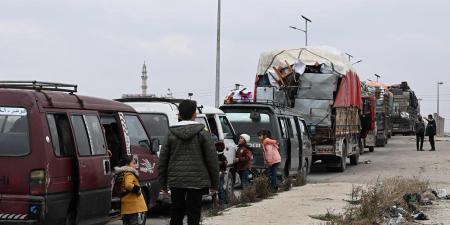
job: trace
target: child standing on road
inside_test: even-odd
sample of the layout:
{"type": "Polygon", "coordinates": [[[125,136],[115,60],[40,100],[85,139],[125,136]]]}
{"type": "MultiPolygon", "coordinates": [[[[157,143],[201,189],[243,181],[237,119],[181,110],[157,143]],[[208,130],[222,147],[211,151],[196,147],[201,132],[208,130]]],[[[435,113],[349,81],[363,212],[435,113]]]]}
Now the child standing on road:
{"type": "Polygon", "coordinates": [[[248,145],[250,141],[250,136],[247,134],[242,134],[239,139],[238,148],[236,152],[234,162],[236,171],[237,171],[240,177],[241,183],[243,188],[249,186],[249,177],[251,169],[251,165],[253,157],[252,151],[248,145]]]}
{"type": "Polygon", "coordinates": [[[265,164],[268,167],[270,175],[270,180],[272,191],[276,192],[278,188],[277,181],[277,173],[278,167],[281,161],[281,157],[279,153],[278,142],[275,140],[271,139],[271,135],[270,131],[266,130],[265,130],[258,132],[258,137],[261,142],[263,146],[263,149],[265,164]]]}
{"type": "Polygon", "coordinates": [[[138,171],[136,170],[137,164],[133,156],[125,156],[120,163],[121,167],[115,167],[115,178],[116,182],[120,182],[122,191],[121,204],[121,212],[124,225],[139,225],[139,219],[142,215],[145,216],[145,212],[148,210],[146,204],[146,203],[140,188],[139,183],[138,171]]]}

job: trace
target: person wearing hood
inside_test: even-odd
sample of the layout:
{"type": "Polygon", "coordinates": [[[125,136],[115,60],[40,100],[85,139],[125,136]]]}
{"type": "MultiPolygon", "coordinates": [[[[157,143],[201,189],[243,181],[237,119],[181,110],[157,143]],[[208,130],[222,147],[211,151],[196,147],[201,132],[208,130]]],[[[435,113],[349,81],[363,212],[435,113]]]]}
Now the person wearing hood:
{"type": "Polygon", "coordinates": [[[250,136],[247,134],[241,134],[239,140],[238,144],[238,148],[235,154],[235,158],[234,161],[236,170],[238,173],[240,177],[241,183],[243,188],[249,186],[249,177],[251,169],[251,162],[253,158],[253,155],[251,150],[248,144],[250,141],[250,136]]]}
{"type": "Polygon", "coordinates": [[[416,141],[416,145],[417,151],[423,151],[423,147],[425,131],[425,124],[422,118],[419,114],[418,119],[415,124],[416,141]]]}
{"type": "Polygon", "coordinates": [[[436,123],[432,115],[428,115],[428,120],[427,118],[428,123],[426,129],[426,134],[429,138],[430,143],[431,147],[431,150],[429,151],[435,151],[435,142],[434,137],[436,134],[436,123]]]}
{"type": "Polygon", "coordinates": [[[122,191],[121,204],[121,212],[123,223],[125,225],[139,225],[139,215],[144,214],[148,209],[143,195],[141,189],[139,185],[139,179],[138,172],[136,169],[137,165],[135,159],[131,156],[125,156],[120,162],[121,167],[115,167],[115,182],[120,186],[122,191]]]}
{"type": "Polygon", "coordinates": [[[170,127],[162,146],[159,158],[158,173],[160,184],[163,192],[167,193],[169,187],[171,192],[171,214],[170,225],[181,225],[186,212],[189,225],[196,225],[200,224],[202,195],[207,194],[209,191],[216,192],[219,185],[219,166],[217,156],[213,142],[211,140],[211,136],[205,129],[205,125],[195,122],[197,105],[195,101],[187,100],[183,100],[179,105],[178,110],[181,121],[170,127]]]}

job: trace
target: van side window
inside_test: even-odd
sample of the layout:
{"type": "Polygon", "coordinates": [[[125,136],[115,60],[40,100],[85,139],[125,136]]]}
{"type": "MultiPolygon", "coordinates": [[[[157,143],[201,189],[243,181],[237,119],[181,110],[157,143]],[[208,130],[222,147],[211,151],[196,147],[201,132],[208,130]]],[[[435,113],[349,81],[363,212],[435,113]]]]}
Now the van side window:
{"type": "Polygon", "coordinates": [[[220,116],[219,118],[222,128],[224,134],[224,138],[227,139],[233,139],[233,131],[231,127],[230,123],[226,117],[224,116],[220,116]]]}
{"type": "Polygon", "coordinates": [[[290,138],[288,136],[288,132],[287,130],[285,118],[279,117],[281,118],[278,118],[280,126],[281,134],[282,138],[286,139],[290,138]]]}
{"type": "Polygon", "coordinates": [[[55,155],[58,156],[66,157],[70,156],[74,156],[75,149],[74,144],[72,137],[73,137],[68,118],[65,114],[48,114],[47,117],[53,148],[55,155]]]}
{"type": "Polygon", "coordinates": [[[298,137],[298,133],[296,129],[295,122],[293,118],[289,118],[287,122],[288,122],[289,131],[291,135],[291,139],[292,138],[298,137]]]}
{"type": "Polygon", "coordinates": [[[105,139],[103,133],[102,127],[99,120],[97,116],[93,115],[86,115],[85,117],[84,115],[86,126],[87,126],[88,134],[90,141],[91,151],[92,155],[102,155],[106,154],[106,146],[105,139]]]}
{"type": "Polygon", "coordinates": [[[91,155],[91,151],[87,132],[85,124],[82,116],[80,115],[76,115],[78,116],[73,116],[71,117],[74,133],[75,131],[75,137],[77,145],[78,152],[80,156],[87,156],[91,155]]]}
{"type": "Polygon", "coordinates": [[[125,119],[127,126],[128,130],[128,134],[130,138],[131,149],[138,147],[142,145],[141,143],[144,142],[150,143],[150,142],[143,126],[137,116],[125,115],[125,119]]]}
{"type": "Polygon", "coordinates": [[[217,138],[219,137],[218,132],[218,130],[216,122],[214,117],[208,117],[208,122],[210,126],[212,136],[213,135],[214,137],[214,134],[217,138]]]}

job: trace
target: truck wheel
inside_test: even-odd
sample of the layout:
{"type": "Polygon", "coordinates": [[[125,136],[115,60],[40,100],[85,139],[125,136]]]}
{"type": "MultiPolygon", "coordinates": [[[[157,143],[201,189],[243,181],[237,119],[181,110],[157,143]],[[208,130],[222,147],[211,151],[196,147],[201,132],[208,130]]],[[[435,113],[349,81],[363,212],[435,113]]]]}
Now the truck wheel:
{"type": "Polygon", "coordinates": [[[369,146],[369,152],[374,152],[374,146],[369,146]]]}
{"type": "Polygon", "coordinates": [[[338,172],[344,172],[346,168],[346,158],[347,158],[346,156],[342,156],[341,158],[339,167],[337,169],[338,172]]]}
{"type": "Polygon", "coordinates": [[[353,165],[358,165],[359,159],[359,154],[355,154],[351,156],[350,157],[350,164],[353,165]]]}

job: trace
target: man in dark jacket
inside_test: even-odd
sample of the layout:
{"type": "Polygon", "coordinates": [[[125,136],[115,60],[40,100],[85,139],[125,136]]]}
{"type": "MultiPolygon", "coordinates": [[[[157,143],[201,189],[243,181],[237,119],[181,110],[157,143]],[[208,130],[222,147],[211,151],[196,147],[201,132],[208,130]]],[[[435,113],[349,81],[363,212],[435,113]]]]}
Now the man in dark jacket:
{"type": "Polygon", "coordinates": [[[428,115],[428,120],[427,118],[428,123],[426,129],[426,134],[429,138],[430,143],[431,147],[431,150],[429,151],[435,151],[435,142],[434,137],[436,134],[436,124],[435,119],[434,121],[432,114],[428,115]]]}
{"type": "Polygon", "coordinates": [[[219,182],[219,172],[217,155],[209,134],[205,129],[205,125],[195,122],[197,105],[195,101],[185,100],[179,104],[179,112],[180,122],[169,128],[169,132],[165,139],[160,153],[158,169],[159,179],[163,192],[167,192],[169,186],[171,193],[171,225],[182,225],[185,213],[188,215],[188,225],[199,225],[201,216],[201,205],[202,195],[207,194],[209,189],[214,192],[217,190],[219,182]]]}
{"type": "Polygon", "coordinates": [[[423,151],[423,147],[425,131],[425,124],[422,118],[419,114],[418,119],[415,124],[416,142],[417,151],[423,151]],[[420,147],[419,145],[420,142],[420,147]]]}

